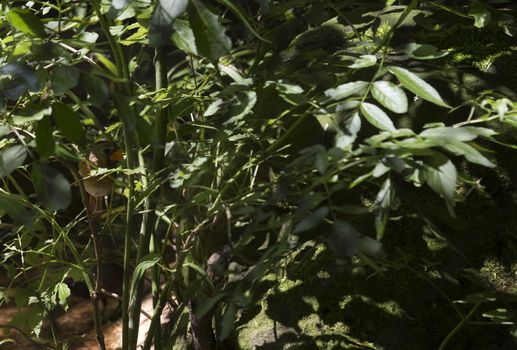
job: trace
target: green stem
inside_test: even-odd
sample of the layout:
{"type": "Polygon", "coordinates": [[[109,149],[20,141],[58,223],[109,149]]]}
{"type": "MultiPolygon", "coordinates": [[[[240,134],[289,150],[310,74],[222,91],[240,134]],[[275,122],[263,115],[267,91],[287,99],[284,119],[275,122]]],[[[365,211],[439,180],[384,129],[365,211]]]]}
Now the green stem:
{"type": "Polygon", "coordinates": [[[157,337],[161,334],[161,322],[160,324],[161,315],[166,304],[167,299],[170,289],[171,284],[169,281],[167,288],[163,289],[158,298],[156,305],[154,306],[152,318],[148,333],[142,349],[143,350],[149,350],[153,342],[154,337],[155,349],[162,348],[160,338],[157,337]]]}
{"type": "MultiPolygon", "coordinates": [[[[136,204],[134,196],[134,177],[133,173],[128,173],[128,201],[126,215],[124,252],[124,265],[122,305],[122,350],[130,350],[130,333],[136,331],[130,328],[129,307],[131,270],[131,244],[134,234],[135,214],[136,204]]],[[[99,0],[92,1],[95,12],[99,19],[100,26],[103,33],[107,39],[111,49],[119,75],[123,80],[119,85],[119,89],[130,96],[132,90],[129,81],[129,69],[122,48],[116,42],[109,32],[109,24],[107,18],[101,13],[100,9],[99,0]]],[[[136,162],[134,147],[135,143],[134,136],[134,132],[126,122],[123,126],[124,132],[124,140],[126,153],[127,169],[134,169],[136,162]]],[[[118,109],[119,114],[124,112],[118,109]]],[[[136,348],[136,345],[131,348],[136,348]]]]}
{"type": "MultiPolygon", "coordinates": [[[[122,310],[123,320],[123,332],[122,336],[123,344],[122,349],[125,350],[132,349],[129,342],[130,338],[130,333],[139,332],[133,328],[130,328],[129,307],[131,271],[131,245],[133,234],[135,211],[136,206],[134,194],[134,175],[128,173],[128,201],[126,215],[125,240],[124,245],[124,264],[123,269],[124,273],[123,280],[122,310]]],[[[124,136],[127,155],[127,166],[130,170],[135,168],[135,162],[133,149],[133,140],[132,133],[126,123],[124,126],[124,136]]]]}
{"type": "Polygon", "coordinates": [[[471,310],[458,324],[455,328],[453,328],[442,342],[439,347],[438,350],[444,350],[446,346],[450,341],[452,338],[462,327],[474,313],[481,304],[477,303],[471,310]]]}
{"type": "MultiPolygon", "coordinates": [[[[156,212],[157,198],[155,190],[145,200],[141,233],[138,245],[137,258],[138,263],[146,253],[148,248],[149,253],[154,253],[160,249],[157,249],[158,239],[154,233],[157,222],[156,212]]],[[[160,109],[157,113],[154,125],[154,133],[153,158],[151,170],[151,175],[156,178],[164,166],[166,137],[168,116],[167,109],[160,109]]],[[[167,71],[166,52],[162,46],[155,49],[155,90],[167,89],[167,71]]],[[[130,338],[130,345],[136,344],[136,338],[140,315],[139,311],[141,306],[143,289],[143,281],[140,281],[135,291],[134,302],[130,315],[132,322],[136,329],[132,334],[135,338],[130,338]]],[[[152,286],[153,304],[156,308],[159,298],[159,283],[160,277],[159,268],[154,266],[152,276],[152,286]]],[[[154,333],[155,343],[155,349],[161,350],[161,333],[158,328],[154,333]]]]}

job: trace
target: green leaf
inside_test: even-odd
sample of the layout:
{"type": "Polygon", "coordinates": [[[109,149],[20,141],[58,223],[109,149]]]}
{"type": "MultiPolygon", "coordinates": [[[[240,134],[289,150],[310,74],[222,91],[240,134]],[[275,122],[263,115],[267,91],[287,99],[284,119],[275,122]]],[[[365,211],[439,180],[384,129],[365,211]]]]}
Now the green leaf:
{"type": "Polygon", "coordinates": [[[204,316],[211,310],[213,309],[218,302],[226,296],[226,294],[224,293],[220,293],[203,301],[196,310],[195,315],[196,319],[200,319],[204,316]]]}
{"type": "Polygon", "coordinates": [[[419,97],[423,99],[443,107],[451,108],[445,103],[438,92],[432,86],[422,79],[415,74],[406,69],[398,67],[390,67],[389,70],[392,74],[394,74],[402,85],[410,91],[419,97]]]}
{"type": "Polygon", "coordinates": [[[36,216],[35,212],[27,208],[23,203],[20,196],[15,195],[11,194],[0,193],[0,209],[9,215],[13,219],[15,223],[19,225],[23,225],[30,228],[33,224],[36,216]]]}
{"type": "Polygon", "coordinates": [[[52,105],[52,114],[59,130],[71,141],[79,145],[84,145],[86,142],[86,133],[80,121],[79,115],[65,104],[60,102],[57,102],[52,105]]]}
{"type": "Polygon", "coordinates": [[[480,136],[488,138],[497,134],[497,132],[491,129],[482,127],[476,127],[468,126],[463,128],[474,134],[480,136]]]}
{"type": "Polygon", "coordinates": [[[191,0],[188,8],[190,25],[192,29],[195,39],[198,52],[201,55],[208,58],[214,62],[218,60],[222,56],[228,54],[231,48],[231,40],[225,33],[225,29],[219,22],[220,16],[214,13],[199,0],[191,0]]]}
{"type": "Polygon", "coordinates": [[[42,22],[38,17],[27,10],[15,8],[11,10],[6,14],[6,18],[9,23],[19,31],[32,36],[41,38],[45,37],[45,33],[44,26],[42,22]]]}
{"type": "Polygon", "coordinates": [[[256,92],[250,90],[236,95],[237,101],[231,104],[231,109],[226,114],[231,117],[222,124],[227,125],[235,122],[241,119],[250,113],[255,105],[257,100],[256,92]]]}
{"type": "Polygon", "coordinates": [[[17,144],[9,147],[2,150],[0,154],[0,177],[4,177],[9,175],[16,169],[24,164],[27,155],[27,151],[25,146],[17,144]]]}
{"type": "Polygon", "coordinates": [[[514,325],[514,318],[515,314],[514,310],[509,310],[505,308],[498,308],[493,310],[486,312],[482,314],[483,317],[490,318],[492,322],[500,324],[514,325]]]}
{"type": "Polygon", "coordinates": [[[294,228],[292,233],[296,234],[310,230],[315,227],[327,216],[329,212],[329,208],[325,206],[317,208],[313,213],[302,219],[294,228]]]}
{"type": "Polygon", "coordinates": [[[453,204],[454,195],[457,178],[457,172],[453,163],[445,156],[439,153],[435,153],[432,157],[427,157],[423,171],[424,181],[437,193],[445,199],[449,204],[453,204]]]}
{"type": "Polygon", "coordinates": [[[95,32],[83,32],[76,35],[76,37],[77,39],[86,43],[91,44],[95,43],[97,40],[99,36],[99,34],[95,32]]]}
{"type": "Polygon", "coordinates": [[[17,312],[11,320],[10,324],[17,327],[21,329],[28,330],[28,332],[34,332],[37,337],[41,329],[41,325],[44,318],[44,313],[42,304],[32,304],[31,307],[23,311],[17,312]]]}
{"type": "Polygon", "coordinates": [[[487,292],[479,292],[481,293],[476,293],[468,295],[468,296],[463,299],[453,301],[456,303],[465,303],[472,304],[485,303],[489,303],[493,302],[497,300],[497,298],[493,293],[487,292]]]}
{"type": "Polygon", "coordinates": [[[478,28],[482,28],[486,26],[490,19],[491,15],[491,14],[487,7],[483,4],[477,1],[470,5],[470,9],[468,13],[468,14],[474,18],[474,26],[478,28]]]}
{"type": "Polygon", "coordinates": [[[325,96],[332,100],[340,100],[353,95],[362,93],[366,88],[368,86],[368,82],[364,81],[358,81],[342,84],[334,88],[329,89],[324,92],[325,96]]]}
{"type": "Polygon", "coordinates": [[[177,19],[173,24],[174,32],[172,36],[172,39],[175,45],[181,50],[192,54],[197,56],[198,52],[195,39],[194,34],[190,26],[189,21],[180,19],[177,19]]]}
{"type": "Polygon", "coordinates": [[[46,116],[51,115],[52,110],[50,106],[46,103],[38,104],[34,104],[30,103],[22,110],[21,110],[19,115],[14,115],[12,118],[13,124],[20,125],[30,123],[36,121],[42,120],[46,116]]]}
{"type": "Polygon", "coordinates": [[[233,303],[229,303],[226,308],[222,317],[221,324],[220,339],[223,340],[227,338],[235,327],[235,322],[237,311],[237,305],[233,303]]]}
{"type": "Polygon", "coordinates": [[[374,55],[361,55],[354,63],[348,66],[348,68],[351,68],[358,69],[370,67],[376,64],[377,60],[376,56],[374,55]]]}
{"type": "Polygon", "coordinates": [[[403,51],[405,53],[413,58],[421,60],[428,60],[440,58],[447,56],[450,52],[440,50],[436,47],[432,45],[428,44],[409,43],[404,46],[403,51]]]}
{"type": "Polygon", "coordinates": [[[377,81],[373,83],[372,90],[372,96],[380,103],[385,107],[390,110],[396,113],[402,114],[407,112],[408,108],[408,102],[407,97],[403,90],[394,84],[390,82],[386,81],[377,81]]]}
{"type": "Polygon", "coordinates": [[[109,89],[104,79],[98,77],[93,75],[88,74],[82,77],[81,81],[88,95],[87,98],[90,103],[95,106],[99,107],[103,105],[108,101],[109,97],[109,89]]]}
{"type": "Polygon", "coordinates": [[[478,133],[471,129],[467,128],[457,127],[459,128],[445,127],[437,127],[435,128],[430,128],[425,130],[420,133],[420,136],[428,138],[436,139],[442,141],[469,141],[473,140],[477,137],[478,133]]]}
{"type": "Polygon", "coordinates": [[[4,137],[12,132],[11,128],[9,126],[5,125],[0,125],[0,138],[4,138],[4,137]]]}
{"type": "Polygon", "coordinates": [[[130,306],[135,302],[133,299],[136,293],[135,292],[137,287],[146,270],[152,267],[157,264],[160,260],[160,255],[156,253],[152,253],[142,258],[142,259],[138,264],[135,269],[131,281],[131,295],[132,297],[130,301],[130,306]]]}
{"type": "Polygon", "coordinates": [[[173,32],[173,23],[177,17],[179,17],[186,10],[189,0],[159,0],[158,4],[156,7],[150,22],[149,33],[149,45],[152,47],[157,47],[165,45],[170,42],[170,38],[173,32]]]}
{"type": "Polygon", "coordinates": [[[390,208],[392,207],[395,195],[395,191],[390,178],[388,177],[383,184],[380,189],[376,197],[375,204],[378,206],[375,218],[375,225],[377,237],[378,240],[382,238],[383,234],[384,234],[390,208]]]}
{"type": "MultiPolygon", "coordinates": [[[[373,239],[369,237],[361,237],[358,248],[358,251],[362,254],[361,257],[364,261],[365,257],[364,254],[375,259],[380,259],[383,257],[384,253],[382,245],[378,240],[373,239]]],[[[375,267],[370,261],[369,265],[373,268],[380,271],[380,269],[375,267]]]]}
{"type": "Polygon", "coordinates": [[[381,130],[392,131],[397,131],[391,120],[385,112],[377,106],[369,103],[363,102],[360,106],[361,113],[367,120],[371,124],[377,128],[381,130]]]}
{"type": "Polygon", "coordinates": [[[53,211],[59,210],[67,208],[71,201],[71,186],[67,179],[59,172],[46,164],[39,162],[33,164],[32,171],[32,178],[37,195],[39,200],[44,206],[53,211]]]}
{"type": "Polygon", "coordinates": [[[46,116],[38,122],[36,128],[36,148],[38,152],[42,157],[47,158],[51,156],[54,152],[55,148],[55,142],[52,131],[51,118],[48,116],[46,116]]]}
{"type": "Polygon", "coordinates": [[[60,66],[55,68],[54,68],[50,74],[50,79],[52,88],[55,94],[59,95],[64,93],[78,85],[79,79],[79,71],[77,68],[70,66],[60,66]]]}
{"type": "Polygon", "coordinates": [[[59,303],[63,308],[66,312],[68,308],[67,300],[71,293],[70,289],[66,283],[60,282],[61,283],[57,283],[54,289],[54,292],[57,297],[59,303]]]}
{"type": "Polygon", "coordinates": [[[0,71],[3,75],[8,75],[13,78],[6,81],[7,80],[1,80],[1,89],[2,95],[11,100],[15,100],[28,91],[39,91],[39,85],[38,78],[33,69],[25,64],[15,63],[9,63],[2,67],[0,71]]]}
{"type": "Polygon", "coordinates": [[[336,256],[341,257],[351,257],[357,253],[360,236],[356,229],[353,226],[346,222],[340,221],[336,221],[332,228],[332,231],[329,237],[327,244],[330,249],[336,256]]]}
{"type": "Polygon", "coordinates": [[[335,147],[343,149],[349,149],[350,147],[356,139],[361,127],[361,119],[358,112],[355,112],[348,118],[342,123],[342,128],[338,130],[335,139],[335,147]]]}
{"type": "Polygon", "coordinates": [[[220,0],[223,4],[233,12],[256,38],[264,42],[271,43],[271,41],[266,39],[263,37],[254,29],[241,10],[229,0],[220,0]]]}
{"type": "Polygon", "coordinates": [[[100,53],[96,53],[95,57],[112,73],[114,77],[118,77],[118,70],[115,64],[105,56],[100,53]]]}
{"type": "Polygon", "coordinates": [[[441,143],[441,147],[456,155],[463,155],[469,162],[481,165],[487,167],[495,167],[495,165],[478,151],[473,147],[468,144],[462,142],[452,141],[441,143]]]}

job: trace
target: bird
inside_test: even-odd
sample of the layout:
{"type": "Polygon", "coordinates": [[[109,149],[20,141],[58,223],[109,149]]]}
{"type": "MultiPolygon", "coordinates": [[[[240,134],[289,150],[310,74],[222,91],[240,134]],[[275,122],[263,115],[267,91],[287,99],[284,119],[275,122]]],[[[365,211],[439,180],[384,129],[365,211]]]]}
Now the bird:
{"type": "Polygon", "coordinates": [[[111,194],[113,186],[113,178],[108,175],[104,175],[90,176],[92,170],[100,168],[114,168],[118,162],[125,158],[114,142],[104,140],[94,143],[90,148],[87,160],[83,161],[79,164],[79,173],[82,179],[84,189],[88,196],[88,209],[92,216],[96,218],[102,207],[102,202],[103,198],[111,194]]]}

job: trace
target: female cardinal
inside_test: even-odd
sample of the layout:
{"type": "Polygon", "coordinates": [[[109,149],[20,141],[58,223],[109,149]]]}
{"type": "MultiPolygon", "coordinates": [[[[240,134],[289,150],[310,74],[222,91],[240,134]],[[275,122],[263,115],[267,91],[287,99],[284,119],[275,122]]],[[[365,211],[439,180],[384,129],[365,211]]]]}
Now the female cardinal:
{"type": "Polygon", "coordinates": [[[90,176],[91,170],[99,168],[114,168],[117,162],[123,160],[123,155],[114,143],[107,141],[101,141],[95,143],[91,148],[88,158],[89,162],[81,162],[79,168],[79,173],[83,179],[84,189],[89,195],[89,209],[91,214],[95,215],[101,208],[103,198],[111,193],[113,185],[113,178],[106,175],[90,176]]]}

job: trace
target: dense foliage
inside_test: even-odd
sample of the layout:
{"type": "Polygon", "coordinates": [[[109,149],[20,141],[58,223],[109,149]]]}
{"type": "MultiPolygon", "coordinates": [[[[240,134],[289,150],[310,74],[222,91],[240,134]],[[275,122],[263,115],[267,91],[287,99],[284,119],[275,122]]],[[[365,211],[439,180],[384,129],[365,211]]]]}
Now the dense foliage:
{"type": "Polygon", "coordinates": [[[181,344],[198,349],[253,347],[244,335],[252,322],[260,322],[267,303],[279,299],[284,308],[265,310],[269,319],[294,329],[295,340],[286,335],[269,343],[274,349],[289,344],[298,348],[366,348],[407,349],[446,348],[475,348],[460,332],[481,332],[496,349],[511,343],[515,329],[517,171],[514,162],[517,145],[517,77],[510,63],[515,61],[516,14],[508,1],[449,1],[190,0],[3,1],[0,10],[0,108],[0,235],[5,281],[0,290],[1,299],[23,308],[10,324],[38,337],[47,348],[64,349],[67,343],[44,321],[58,309],[67,310],[72,284],[84,283],[92,297],[98,338],[103,348],[99,294],[110,275],[100,273],[107,264],[119,266],[124,349],[136,349],[140,303],[149,289],[153,294],[155,309],[143,348],[170,349],[181,344]],[[116,177],[116,184],[99,233],[94,230],[80,194],[80,180],[75,169],[95,140],[112,139],[123,149],[127,160],[116,169],[95,169],[91,174],[116,177]],[[344,300],[325,307],[325,298],[341,299],[361,294],[372,303],[398,301],[393,322],[351,326],[362,310],[337,313],[344,300]],[[396,323],[404,333],[419,328],[410,344],[383,337],[386,326],[396,323]],[[313,312],[326,324],[320,333],[305,329],[300,320],[313,312]],[[404,299],[428,301],[429,310],[405,304],[404,299]],[[343,279],[362,287],[344,287],[343,279]],[[435,316],[418,316],[438,308],[435,316]],[[284,293],[304,285],[298,294],[284,293]],[[424,332],[418,322],[431,323],[424,332]],[[161,313],[169,317],[160,325],[161,313]]]}

